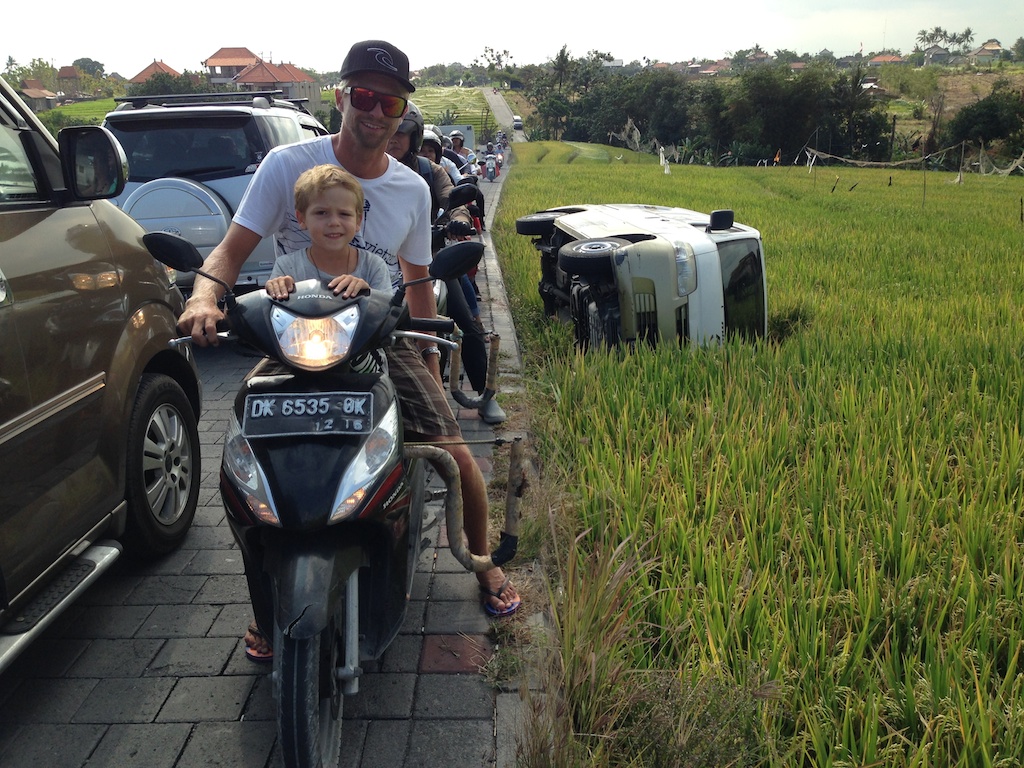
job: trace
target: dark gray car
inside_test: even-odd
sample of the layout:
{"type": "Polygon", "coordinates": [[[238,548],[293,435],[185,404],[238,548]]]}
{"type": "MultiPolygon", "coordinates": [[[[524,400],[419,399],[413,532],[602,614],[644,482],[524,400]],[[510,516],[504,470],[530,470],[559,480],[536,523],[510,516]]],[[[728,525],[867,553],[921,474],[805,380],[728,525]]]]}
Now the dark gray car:
{"type": "Polygon", "coordinates": [[[143,227],[106,200],[124,189],[126,170],[124,151],[110,133],[99,126],[65,129],[56,142],[7,83],[0,79],[0,489],[0,671],[120,554],[123,545],[143,558],[169,552],[183,541],[196,510],[200,480],[200,453],[197,426],[201,395],[198,373],[189,346],[171,346],[183,299],[166,272],[142,246],[143,227]]]}

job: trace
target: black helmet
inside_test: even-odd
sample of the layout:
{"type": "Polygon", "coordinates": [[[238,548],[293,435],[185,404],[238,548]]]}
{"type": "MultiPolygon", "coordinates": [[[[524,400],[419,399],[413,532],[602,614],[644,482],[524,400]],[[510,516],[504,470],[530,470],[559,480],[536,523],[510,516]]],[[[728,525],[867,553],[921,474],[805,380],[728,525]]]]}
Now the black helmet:
{"type": "Polygon", "coordinates": [[[396,132],[410,135],[410,152],[414,154],[418,153],[422,145],[424,130],[424,122],[422,114],[418,108],[413,102],[409,101],[406,113],[396,132]]]}

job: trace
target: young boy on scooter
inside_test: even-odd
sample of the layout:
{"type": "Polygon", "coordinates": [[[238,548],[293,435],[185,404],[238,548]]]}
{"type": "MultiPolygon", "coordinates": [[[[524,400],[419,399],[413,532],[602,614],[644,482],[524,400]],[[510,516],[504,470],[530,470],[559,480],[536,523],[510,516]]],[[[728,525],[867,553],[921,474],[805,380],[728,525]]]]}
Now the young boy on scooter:
{"type": "Polygon", "coordinates": [[[362,188],[357,179],[338,166],[323,164],[302,172],[295,185],[295,214],[301,228],[308,231],[312,243],[306,248],[285,254],[276,259],[271,277],[265,287],[268,294],[279,300],[285,300],[295,289],[295,281],[314,278],[329,280],[328,287],[344,298],[349,298],[368,288],[393,293],[390,272],[385,262],[379,256],[356,249],[351,243],[362,223],[364,199],[362,188]]]}

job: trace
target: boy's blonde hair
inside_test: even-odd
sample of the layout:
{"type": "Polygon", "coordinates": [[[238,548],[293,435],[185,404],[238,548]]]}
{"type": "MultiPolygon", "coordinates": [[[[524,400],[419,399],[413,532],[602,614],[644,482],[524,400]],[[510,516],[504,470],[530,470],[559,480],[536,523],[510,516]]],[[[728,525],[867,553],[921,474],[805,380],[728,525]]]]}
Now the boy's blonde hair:
{"type": "Polygon", "coordinates": [[[355,199],[357,216],[361,223],[364,210],[364,195],[361,185],[357,179],[339,166],[331,164],[322,164],[304,171],[298,178],[294,187],[295,206],[296,210],[304,212],[310,205],[313,199],[328,189],[339,186],[351,192],[355,199]]]}

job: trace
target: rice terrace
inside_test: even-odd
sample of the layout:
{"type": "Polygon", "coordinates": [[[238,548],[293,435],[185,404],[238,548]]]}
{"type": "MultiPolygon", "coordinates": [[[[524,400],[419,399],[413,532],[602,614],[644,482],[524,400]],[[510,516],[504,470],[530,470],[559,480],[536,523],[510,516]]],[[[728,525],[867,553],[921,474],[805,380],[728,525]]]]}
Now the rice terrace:
{"type": "Polygon", "coordinates": [[[516,145],[493,234],[523,349],[534,439],[543,469],[542,492],[534,491],[532,540],[553,562],[550,600],[558,639],[524,744],[526,764],[567,766],[888,766],[1020,766],[1024,760],[1024,606],[1024,401],[1024,177],[814,165],[720,168],[673,164],[666,174],[653,156],[540,142],[516,145]],[[764,235],[770,337],[762,343],[731,341],[719,347],[680,349],[673,344],[577,354],[567,329],[544,318],[537,290],[538,258],[528,239],[515,235],[515,218],[550,206],[609,202],[647,203],[704,210],[727,208],[764,235]]]}

